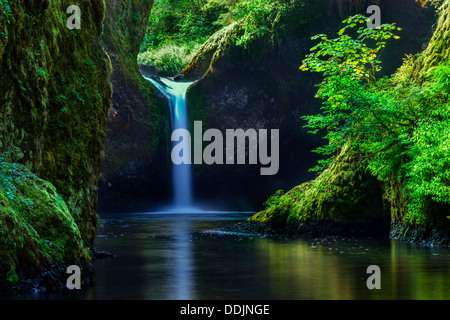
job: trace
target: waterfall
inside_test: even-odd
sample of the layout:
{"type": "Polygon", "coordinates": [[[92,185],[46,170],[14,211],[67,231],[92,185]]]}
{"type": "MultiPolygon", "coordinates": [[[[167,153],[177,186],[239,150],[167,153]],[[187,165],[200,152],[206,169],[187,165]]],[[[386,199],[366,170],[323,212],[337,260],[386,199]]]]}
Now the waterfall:
{"type": "MultiPolygon", "coordinates": [[[[169,103],[171,119],[172,130],[181,129],[188,129],[188,117],[186,103],[186,95],[187,89],[195,82],[177,82],[164,78],[159,78],[143,76],[149,81],[166,97],[169,103]]],[[[178,165],[172,164],[173,204],[169,211],[186,212],[198,211],[193,205],[192,176],[192,170],[191,165],[185,164],[178,165]]]]}

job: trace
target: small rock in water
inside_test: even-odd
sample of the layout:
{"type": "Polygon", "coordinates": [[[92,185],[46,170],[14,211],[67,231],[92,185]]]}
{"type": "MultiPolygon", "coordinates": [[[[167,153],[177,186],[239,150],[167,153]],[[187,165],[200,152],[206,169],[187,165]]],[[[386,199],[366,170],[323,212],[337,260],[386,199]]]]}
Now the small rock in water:
{"type": "Polygon", "coordinates": [[[113,258],[114,256],[114,255],[108,252],[96,249],[94,249],[94,254],[95,258],[99,259],[108,258],[113,258]]]}

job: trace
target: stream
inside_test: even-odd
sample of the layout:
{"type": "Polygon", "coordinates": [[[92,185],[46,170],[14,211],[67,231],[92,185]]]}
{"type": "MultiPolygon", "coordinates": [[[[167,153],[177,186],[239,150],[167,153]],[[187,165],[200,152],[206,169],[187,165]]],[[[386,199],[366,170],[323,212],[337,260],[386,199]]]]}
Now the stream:
{"type": "MultiPolygon", "coordinates": [[[[214,230],[221,227],[247,220],[253,213],[203,211],[195,206],[192,191],[191,166],[173,164],[173,202],[163,210],[153,213],[119,214],[101,214],[96,242],[96,249],[112,253],[114,258],[96,259],[94,263],[95,275],[95,284],[64,297],[89,300],[114,300],[118,299],[149,300],[291,300],[307,299],[311,300],[404,299],[450,299],[450,249],[424,248],[391,240],[338,238],[314,239],[277,238],[235,233],[222,233],[214,230]],[[367,283],[371,274],[367,272],[370,266],[379,266],[381,289],[369,289],[367,283]]],[[[170,79],[146,77],[168,100],[172,121],[172,129],[187,128],[186,93],[192,82],[175,82],[170,79]]]]}
{"type": "Polygon", "coordinates": [[[450,299],[450,253],[449,249],[423,248],[392,240],[330,239],[315,239],[273,238],[251,235],[217,233],[211,230],[233,223],[237,223],[249,217],[250,213],[211,212],[198,214],[114,214],[102,215],[95,248],[115,254],[115,258],[99,259],[95,261],[95,284],[74,297],[81,299],[150,299],[154,300],[253,299],[275,300],[318,299],[322,300],[389,299],[450,299]],[[369,265],[379,265],[381,272],[381,289],[368,290],[366,283],[369,276],[366,272],[369,265]]]}

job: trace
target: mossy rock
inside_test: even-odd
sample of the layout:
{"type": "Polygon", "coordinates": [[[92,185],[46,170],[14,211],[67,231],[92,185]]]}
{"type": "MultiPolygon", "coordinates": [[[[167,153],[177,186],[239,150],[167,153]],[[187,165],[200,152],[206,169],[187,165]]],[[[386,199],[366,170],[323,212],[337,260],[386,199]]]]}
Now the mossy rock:
{"type": "Polygon", "coordinates": [[[363,162],[359,161],[358,155],[344,147],[338,158],[314,180],[302,184],[294,188],[285,194],[274,195],[267,203],[268,207],[248,220],[255,222],[263,222],[279,228],[286,228],[297,234],[303,228],[305,223],[314,223],[328,221],[343,225],[370,225],[385,220],[380,186],[377,180],[369,174],[363,162]]]}
{"type": "Polygon", "coordinates": [[[437,66],[442,63],[450,61],[450,1],[446,0],[443,4],[439,10],[439,17],[434,35],[423,54],[423,61],[422,72],[426,74],[430,69],[437,66]]]}
{"type": "Polygon", "coordinates": [[[53,185],[49,182],[41,179],[29,171],[24,166],[14,163],[0,162],[0,270],[0,283],[15,284],[21,279],[33,277],[45,268],[51,265],[60,265],[74,263],[80,264],[91,259],[91,252],[84,246],[79,229],[66,204],[53,185]]]}
{"type": "Polygon", "coordinates": [[[70,3],[60,0],[49,1],[38,0],[2,1],[0,8],[0,107],[0,153],[8,153],[10,162],[23,164],[31,171],[54,185],[64,200],[80,231],[84,241],[92,247],[96,232],[97,206],[97,184],[100,171],[100,160],[106,129],[107,114],[110,106],[112,92],[110,82],[111,66],[109,58],[101,44],[105,4],[103,0],[83,0],[76,3],[82,10],[82,20],[81,29],[70,30],[65,24],[69,16],[66,11],[70,3]]]}
{"type": "Polygon", "coordinates": [[[160,97],[155,87],[141,75],[137,61],[140,46],[146,32],[148,20],[153,6],[153,0],[111,0],[106,2],[104,26],[104,31],[102,35],[102,43],[111,58],[113,69],[110,79],[113,89],[111,105],[108,115],[108,121],[99,182],[99,207],[102,212],[117,211],[138,211],[148,207],[149,202],[160,201],[161,193],[168,193],[170,189],[168,182],[169,167],[165,165],[167,140],[169,124],[169,110],[166,104],[166,100],[160,97]]]}

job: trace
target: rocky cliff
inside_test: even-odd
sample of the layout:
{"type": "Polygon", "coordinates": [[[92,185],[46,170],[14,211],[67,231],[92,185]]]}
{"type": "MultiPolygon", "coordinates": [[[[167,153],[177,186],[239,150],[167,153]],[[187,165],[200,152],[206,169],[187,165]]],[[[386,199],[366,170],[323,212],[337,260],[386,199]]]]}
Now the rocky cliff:
{"type": "MultiPolygon", "coordinates": [[[[242,24],[238,21],[214,34],[200,49],[189,65],[182,72],[182,77],[200,79],[187,95],[191,121],[202,120],[205,128],[232,129],[264,128],[280,130],[280,171],[275,177],[260,177],[258,166],[195,166],[195,182],[197,194],[205,199],[213,197],[222,198],[230,197],[239,209],[258,209],[273,190],[293,187],[299,182],[315,178],[307,171],[318,160],[310,151],[321,143],[319,137],[308,134],[302,116],[314,113],[320,108],[320,103],[314,99],[316,90],[315,86],[319,81],[317,75],[305,74],[298,70],[301,61],[312,46],[310,37],[319,33],[335,34],[343,17],[358,13],[366,14],[367,1],[293,1],[288,11],[282,11],[270,27],[271,32],[262,37],[249,41],[244,48],[235,41],[245,32],[242,24]]],[[[403,54],[418,52],[431,35],[430,29],[433,19],[432,10],[426,12],[414,0],[406,1],[376,1],[382,8],[382,23],[397,22],[409,36],[392,45],[384,54],[391,59],[384,59],[384,69],[388,75],[401,65],[403,54]],[[402,11],[397,10],[395,6],[402,6],[402,11]]]]}
{"type": "MultiPolygon", "coordinates": [[[[443,199],[434,199],[428,195],[421,199],[421,204],[415,214],[421,217],[421,222],[411,218],[411,211],[417,198],[414,198],[414,191],[406,186],[409,178],[401,169],[386,179],[377,179],[368,170],[367,163],[357,158],[348,158],[346,148],[334,162],[315,179],[300,185],[285,194],[276,194],[267,201],[267,208],[258,213],[249,220],[246,228],[259,232],[292,233],[300,236],[321,235],[381,235],[395,239],[427,245],[448,246],[450,237],[449,206],[443,199]]],[[[448,49],[450,41],[448,30],[450,1],[445,1],[439,12],[437,26],[431,39],[423,51],[412,60],[406,61],[396,74],[398,86],[417,86],[421,91],[440,79],[429,76],[441,67],[449,63],[448,49]]],[[[445,125],[446,117],[441,114],[436,122],[422,128],[420,124],[413,130],[426,130],[428,135],[440,126],[445,125]]],[[[423,106],[427,109],[431,107],[440,110],[445,107],[445,100],[431,100],[423,106]]],[[[438,152],[431,158],[434,164],[444,160],[438,152]]],[[[442,178],[421,176],[420,183],[442,178]]],[[[404,161],[402,168],[408,166],[407,162],[412,160],[406,157],[398,161],[404,161]]],[[[425,149],[421,146],[419,154],[424,153],[425,149]]],[[[447,139],[447,135],[436,139],[447,139]]],[[[434,148],[430,143],[427,148],[434,148]]],[[[415,157],[410,152],[408,157],[415,157]]]]}
{"type": "Polygon", "coordinates": [[[150,203],[152,199],[162,200],[169,180],[167,176],[165,140],[168,134],[165,130],[167,126],[166,108],[159,98],[156,89],[146,80],[142,76],[138,68],[137,61],[140,45],[145,34],[148,20],[153,4],[153,0],[107,0],[104,27],[103,42],[106,50],[111,58],[113,69],[111,80],[113,90],[112,107],[108,116],[108,127],[106,139],[99,186],[101,203],[100,207],[102,211],[125,210],[132,211],[146,208],[150,203]],[[159,197],[155,197],[155,193],[159,193],[159,197]]]}
{"type": "Polygon", "coordinates": [[[101,43],[105,5],[103,0],[78,0],[81,14],[81,29],[71,29],[65,24],[70,15],[65,12],[72,2],[63,0],[22,0],[0,1],[0,152],[2,160],[0,203],[1,278],[14,282],[20,278],[36,276],[36,273],[54,263],[62,263],[90,258],[84,250],[92,247],[96,232],[97,212],[97,184],[100,171],[100,158],[106,131],[107,115],[111,100],[111,86],[109,80],[111,69],[110,61],[101,43]]]}

